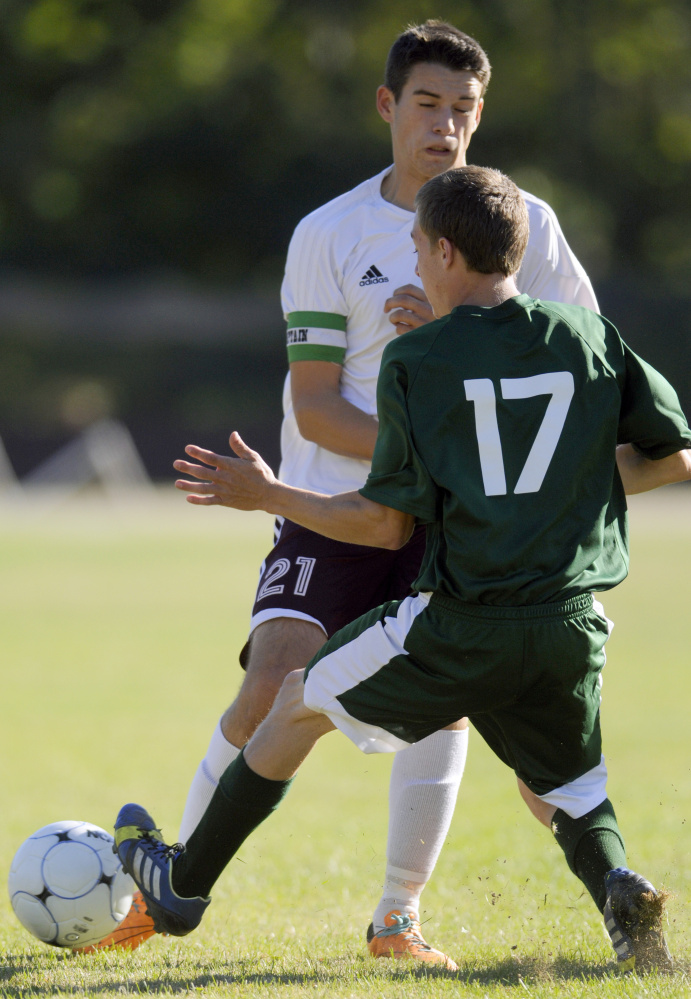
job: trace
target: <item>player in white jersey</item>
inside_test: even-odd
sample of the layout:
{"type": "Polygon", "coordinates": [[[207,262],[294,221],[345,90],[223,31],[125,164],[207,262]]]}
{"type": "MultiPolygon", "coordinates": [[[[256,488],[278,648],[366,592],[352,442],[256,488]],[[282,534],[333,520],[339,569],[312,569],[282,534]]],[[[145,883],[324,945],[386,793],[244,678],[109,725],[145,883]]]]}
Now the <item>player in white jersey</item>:
{"type": "MultiPolygon", "coordinates": [[[[385,200],[381,189],[391,167],[311,213],[298,224],[289,248],[281,300],[288,327],[287,343],[289,363],[304,361],[324,361],[340,365],[340,396],[371,417],[376,415],[376,385],[383,349],[397,334],[384,308],[393,291],[415,282],[415,256],[409,239],[414,213],[385,200]]],[[[553,210],[543,201],[522,191],[529,212],[530,236],[527,252],[516,279],[519,290],[537,298],[581,305],[597,312],[597,302],[588,277],[565,240],[553,210]]],[[[281,480],[295,486],[323,492],[338,492],[361,488],[369,470],[369,461],[336,453],[302,437],[294,408],[290,371],[283,392],[284,419],[281,435],[281,480]]]]}
{"type": "MultiPolygon", "coordinates": [[[[392,338],[433,318],[423,292],[415,286],[415,258],[410,241],[415,195],[425,180],[465,163],[466,150],[481,116],[491,66],[479,44],[450,25],[432,21],[403,31],[388,54],[385,83],[377,92],[377,110],[392,130],[393,166],[307,216],[297,228],[289,249],[282,299],[288,323],[289,377],[286,384],[280,475],[284,482],[327,493],[358,489],[366,480],[377,434],[375,389],[382,351],[392,338]]],[[[287,521],[278,525],[278,542],[264,564],[252,617],[250,640],[240,659],[247,671],[237,698],[222,716],[191,785],[178,839],[185,843],[204,813],[221,776],[269,710],[287,672],[305,667],[328,635],[376,605],[407,596],[424,552],[424,527],[417,530],[406,546],[396,552],[333,542],[287,521]]],[[[453,961],[424,942],[419,927],[419,897],[432,872],[449,827],[464,766],[467,743],[467,720],[463,719],[396,755],[391,777],[389,831],[384,889],[368,932],[369,950],[376,956],[411,957],[455,969],[453,961]]],[[[589,281],[567,245],[551,208],[529,195],[530,243],[518,281],[518,289],[531,295],[598,308],[589,281]]]]}

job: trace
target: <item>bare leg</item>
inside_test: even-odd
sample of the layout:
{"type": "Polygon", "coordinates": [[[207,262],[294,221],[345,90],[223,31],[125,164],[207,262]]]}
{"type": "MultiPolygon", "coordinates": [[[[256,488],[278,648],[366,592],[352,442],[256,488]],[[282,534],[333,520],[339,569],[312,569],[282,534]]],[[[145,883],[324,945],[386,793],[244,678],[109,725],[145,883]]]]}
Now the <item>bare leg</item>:
{"type": "Polygon", "coordinates": [[[246,674],[236,699],[226,711],[213,733],[205,756],[199,765],[190,786],[178,836],[179,842],[187,842],[207,809],[221,776],[268,713],[286,675],[295,669],[302,669],[323,644],[325,636],[321,628],[312,623],[292,618],[276,618],[259,625],[252,634],[246,674]]]}
{"type": "Polygon", "coordinates": [[[531,812],[539,821],[548,828],[551,828],[551,823],[557,807],[543,801],[531,791],[521,779],[517,778],[518,789],[524,801],[531,812]]]}
{"type": "Polygon", "coordinates": [[[325,642],[326,637],[322,629],[315,624],[294,618],[276,618],[259,625],[252,634],[245,678],[235,700],[225,712],[221,720],[221,729],[227,741],[240,748],[248,741],[262,720],[267,716],[286,676],[294,670],[303,669],[325,642]]]}
{"type": "Polygon", "coordinates": [[[187,844],[186,850],[175,859],[173,887],[183,897],[207,896],[223,869],[245,840],[280,804],[288,788],[291,778],[320,736],[335,727],[329,719],[306,708],[304,704],[303,669],[288,674],[269,714],[246,746],[244,754],[233,762],[220,778],[219,787],[187,844]]]}
{"type": "Polygon", "coordinates": [[[286,677],[272,709],[246,746],[244,755],[246,764],[258,775],[268,780],[285,781],[293,777],[308,754],[321,736],[336,728],[327,716],[313,711],[304,705],[303,670],[296,670],[286,677]]]}

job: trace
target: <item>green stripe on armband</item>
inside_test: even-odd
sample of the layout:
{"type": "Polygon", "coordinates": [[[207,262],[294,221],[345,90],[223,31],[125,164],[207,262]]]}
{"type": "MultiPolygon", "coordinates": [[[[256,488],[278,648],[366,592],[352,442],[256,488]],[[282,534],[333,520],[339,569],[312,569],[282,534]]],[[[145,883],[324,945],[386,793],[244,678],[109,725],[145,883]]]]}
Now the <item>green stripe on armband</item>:
{"type": "Polygon", "coordinates": [[[300,327],[337,330],[342,332],[346,332],[346,317],[341,315],[322,312],[314,312],[306,311],[304,312],[292,312],[287,315],[287,328],[292,329],[300,327]]]}
{"type": "Polygon", "coordinates": [[[343,365],[345,357],[345,348],[341,347],[326,345],[308,344],[297,344],[293,345],[289,345],[287,349],[289,363],[297,361],[327,361],[343,365]]]}

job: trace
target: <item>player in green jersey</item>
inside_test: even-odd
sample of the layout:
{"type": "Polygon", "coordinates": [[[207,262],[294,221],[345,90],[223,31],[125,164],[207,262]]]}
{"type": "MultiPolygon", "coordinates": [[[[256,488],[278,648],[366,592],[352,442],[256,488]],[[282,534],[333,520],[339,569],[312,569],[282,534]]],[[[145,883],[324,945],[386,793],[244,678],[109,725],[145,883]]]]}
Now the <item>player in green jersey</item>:
{"type": "Polygon", "coordinates": [[[387,346],[378,385],[379,432],[370,476],[361,490],[329,496],[284,485],[236,433],[231,436],[232,459],[189,445],[187,454],[204,465],[179,460],[175,467],[201,481],[177,481],[193,503],[266,510],[341,541],[395,549],[406,543],[417,522],[427,526],[427,549],[412,596],[376,608],[332,636],[305,670],[289,674],[271,712],[225,775],[186,848],[166,848],[151,817],[140,805],[125,805],[116,822],[116,845],[124,866],[135,879],[159,930],[182,935],[200,923],[212,885],[242,842],[279,803],[300,764],[321,735],[337,727],[365,752],[397,751],[467,714],[496,754],[515,771],[533,812],[549,825],[572,871],[582,881],[602,913],[622,970],[671,965],[660,922],[664,897],[644,878],[629,869],[615,814],[607,795],[600,731],[600,678],[609,626],[592,594],[613,587],[626,576],[628,561],[625,493],[691,478],[691,434],[671,385],[629,349],[609,321],[580,307],[544,303],[518,294],[514,278],[529,234],[526,206],[515,184],[497,171],[467,166],[441,175],[421,187],[412,235],[418,255],[417,269],[437,319],[387,346]]]}

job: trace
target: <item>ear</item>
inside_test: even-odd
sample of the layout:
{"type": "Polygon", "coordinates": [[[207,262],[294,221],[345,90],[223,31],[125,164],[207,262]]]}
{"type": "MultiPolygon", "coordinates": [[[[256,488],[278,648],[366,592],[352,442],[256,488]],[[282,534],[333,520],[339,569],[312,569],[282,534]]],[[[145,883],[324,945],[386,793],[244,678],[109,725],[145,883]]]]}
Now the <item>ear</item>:
{"type": "Polygon", "coordinates": [[[441,262],[444,269],[448,269],[453,265],[457,251],[455,246],[446,237],[441,237],[438,242],[438,247],[441,257],[441,262]]]}
{"type": "Polygon", "coordinates": [[[388,87],[382,85],[377,89],[376,100],[376,107],[379,114],[387,123],[391,123],[394,117],[395,101],[393,93],[388,87]]]}
{"type": "Polygon", "coordinates": [[[479,100],[476,113],[473,129],[473,133],[479,125],[481,119],[482,113],[484,106],[484,100],[483,98],[479,100]]]}

